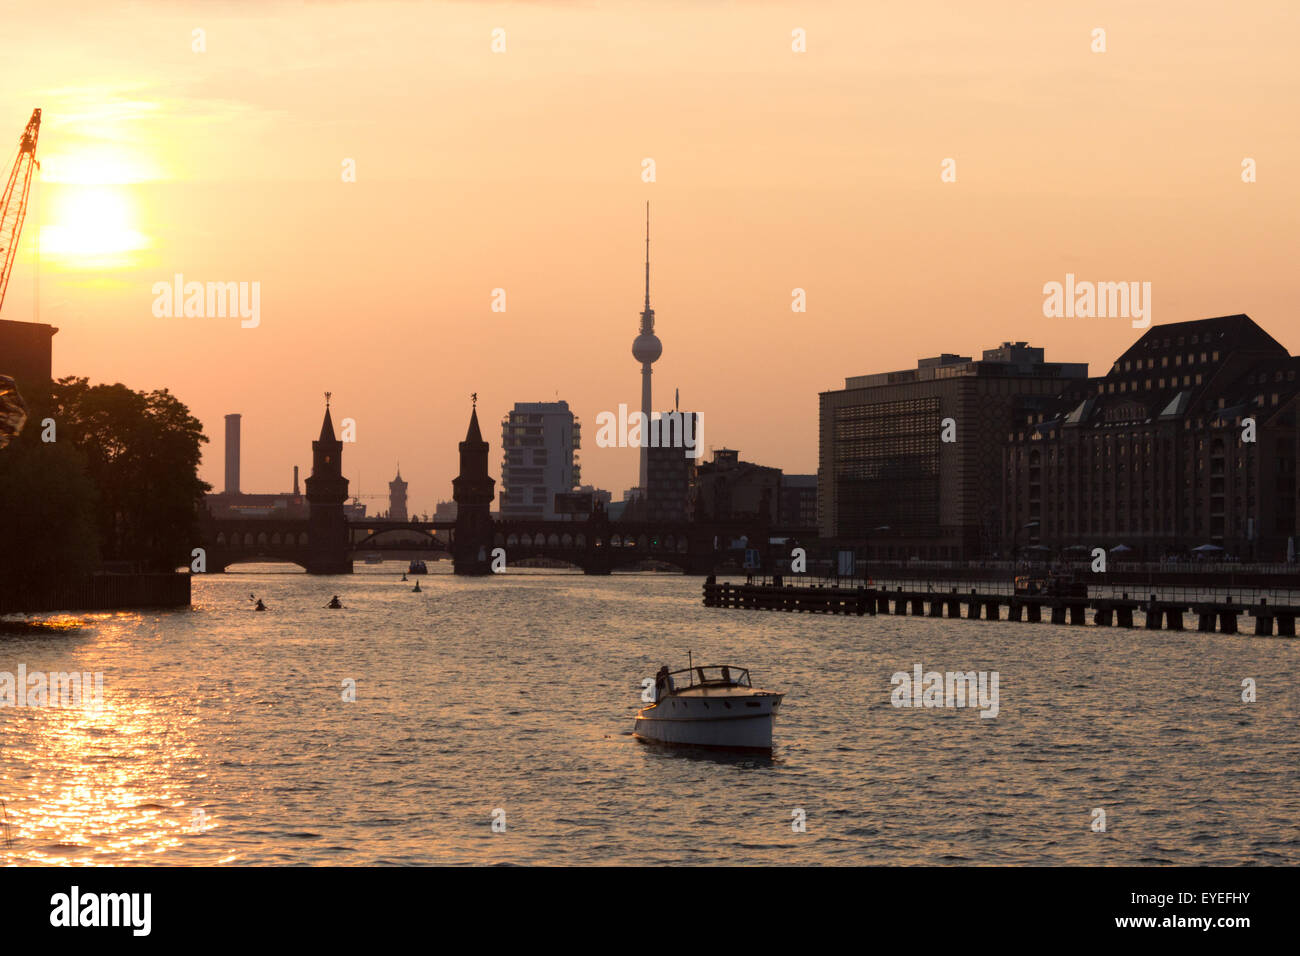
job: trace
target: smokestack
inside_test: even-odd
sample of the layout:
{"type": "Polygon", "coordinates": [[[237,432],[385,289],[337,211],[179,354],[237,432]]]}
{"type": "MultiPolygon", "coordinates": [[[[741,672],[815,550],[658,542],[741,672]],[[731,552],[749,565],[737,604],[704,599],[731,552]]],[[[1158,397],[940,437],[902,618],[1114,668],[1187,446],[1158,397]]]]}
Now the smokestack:
{"type": "Polygon", "coordinates": [[[225,446],[225,486],[224,493],[228,495],[240,495],[239,481],[240,477],[240,446],[241,414],[229,414],[225,416],[226,425],[225,446]]]}
{"type": "Polygon", "coordinates": [[[299,483],[299,466],[295,465],[293,472],[294,475],[293,480],[293,496],[300,496],[299,483]]]}

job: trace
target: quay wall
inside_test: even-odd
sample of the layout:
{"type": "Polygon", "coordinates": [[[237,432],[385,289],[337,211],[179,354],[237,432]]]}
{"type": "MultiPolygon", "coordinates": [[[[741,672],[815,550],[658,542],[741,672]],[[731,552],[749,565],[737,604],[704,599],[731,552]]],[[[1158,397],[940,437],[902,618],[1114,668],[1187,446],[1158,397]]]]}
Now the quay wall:
{"type": "Polygon", "coordinates": [[[0,581],[0,614],[69,611],[94,611],[136,608],[175,608],[191,606],[191,576],[187,573],[101,573],[74,580],[52,582],[44,586],[20,591],[6,587],[0,581]]]}

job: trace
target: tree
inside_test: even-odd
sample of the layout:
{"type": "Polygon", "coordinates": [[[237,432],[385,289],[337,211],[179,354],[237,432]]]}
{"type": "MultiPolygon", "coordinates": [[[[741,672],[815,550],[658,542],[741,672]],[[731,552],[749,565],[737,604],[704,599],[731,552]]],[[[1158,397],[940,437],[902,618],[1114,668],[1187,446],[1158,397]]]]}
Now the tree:
{"type": "Polygon", "coordinates": [[[43,443],[38,439],[40,428],[29,428],[0,453],[0,585],[15,592],[34,589],[52,581],[83,576],[98,567],[99,557],[94,488],[85,473],[85,458],[69,444],[43,443]]]}
{"type": "Polygon", "coordinates": [[[90,386],[86,378],[66,377],[54,385],[51,416],[57,423],[59,443],[69,442],[85,456],[87,476],[98,493],[97,524],[104,560],[134,562],[150,570],[167,571],[189,562],[190,553],[198,538],[198,515],[204,493],[211,487],[197,477],[201,443],[207,442],[200,423],[169,391],[136,392],[121,384],[90,386]]]}

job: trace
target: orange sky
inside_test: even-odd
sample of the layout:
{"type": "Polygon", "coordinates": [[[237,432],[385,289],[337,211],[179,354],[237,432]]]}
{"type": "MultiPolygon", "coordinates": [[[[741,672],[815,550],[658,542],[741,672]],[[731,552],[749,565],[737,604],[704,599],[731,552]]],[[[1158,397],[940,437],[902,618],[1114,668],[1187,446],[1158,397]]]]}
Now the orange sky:
{"type": "Polygon", "coordinates": [[[1139,334],[1123,319],[1044,319],[1042,285],[1073,272],[1082,279],[1151,282],[1155,324],[1246,311],[1293,352],[1300,349],[1296,310],[1300,211],[1300,9],[1293,3],[703,3],[78,3],[50,0],[6,13],[0,72],[0,141],[15,142],[33,106],[45,110],[39,152],[43,169],[2,317],[32,320],[39,223],[39,320],[56,325],[55,372],[173,390],[201,418],[210,437],[203,477],[220,486],[224,413],[244,414],[243,490],[286,491],[294,463],[308,468],[325,389],[359,433],[343,457],[354,492],[381,493],[399,459],[417,512],[449,496],[471,391],[477,391],[499,478],[499,419],[515,401],[566,399],[584,421],[583,480],[620,493],[636,481],[636,452],[595,448],[595,415],[639,400],[639,369],[629,353],[641,306],[643,201],[653,205],[653,302],[665,354],[655,366],[656,406],[669,407],[674,387],[706,420],[706,442],[795,473],[816,471],[817,393],[852,375],[905,367],[941,350],[971,354],[1011,338],[1046,347],[1049,360],[1088,361],[1097,375],[1139,334]],[[231,318],[155,318],[151,286],[180,272],[189,280],[260,282],[260,326],[247,329],[231,318]],[[1258,183],[1241,182],[1242,158],[1257,160],[1258,183]],[[807,314],[790,312],[793,288],[807,290],[807,314]],[[957,182],[940,182],[944,158],[956,159],[957,182]],[[641,182],[642,158],[655,159],[657,182],[641,182]],[[496,287],[507,290],[507,312],[489,311],[496,287]],[[791,52],[793,29],[807,31],[807,53],[791,52]],[[1093,28],[1106,29],[1106,53],[1091,52],[1093,28]],[[495,27],[505,29],[506,52],[490,51],[495,27]],[[357,183],[340,176],[346,158],[356,160],[357,183]],[[206,52],[192,51],[194,29],[205,30],[206,52]]]}

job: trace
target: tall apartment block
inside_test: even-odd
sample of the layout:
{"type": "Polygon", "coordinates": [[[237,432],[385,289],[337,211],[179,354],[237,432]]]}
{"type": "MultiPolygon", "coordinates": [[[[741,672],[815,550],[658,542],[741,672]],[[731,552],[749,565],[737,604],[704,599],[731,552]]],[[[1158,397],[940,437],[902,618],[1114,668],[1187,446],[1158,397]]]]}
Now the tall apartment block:
{"type": "Polygon", "coordinates": [[[573,414],[565,401],[552,402],[517,403],[502,421],[502,489],[499,500],[501,517],[527,517],[551,520],[557,518],[554,495],[570,492],[580,484],[580,422],[573,414]]]}

